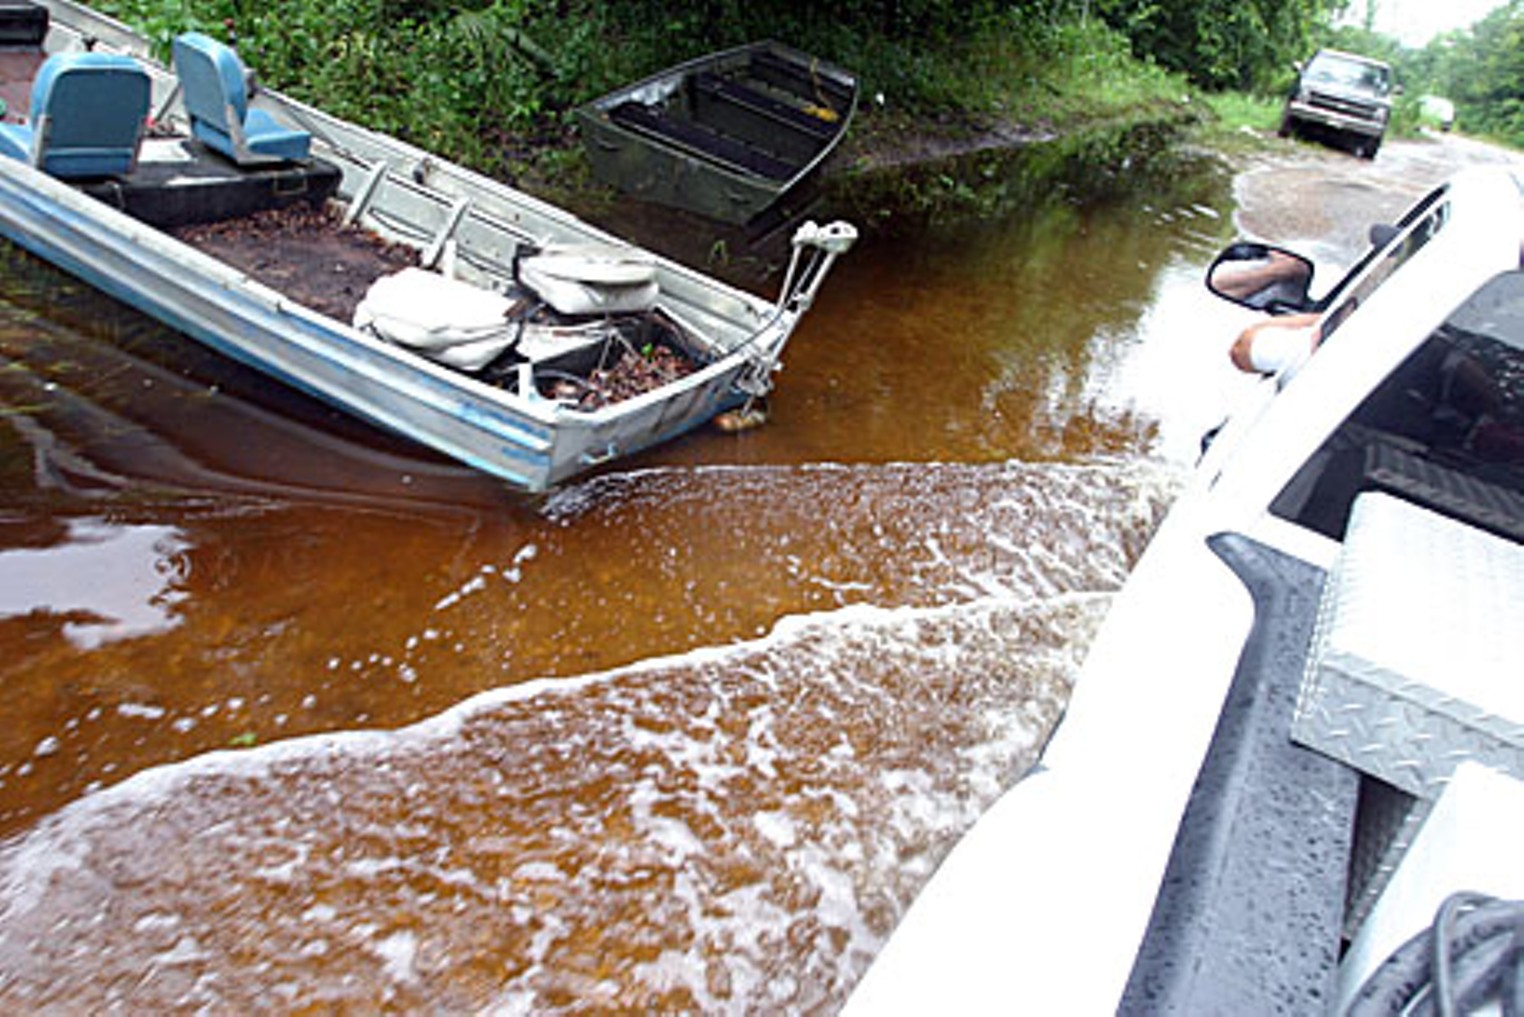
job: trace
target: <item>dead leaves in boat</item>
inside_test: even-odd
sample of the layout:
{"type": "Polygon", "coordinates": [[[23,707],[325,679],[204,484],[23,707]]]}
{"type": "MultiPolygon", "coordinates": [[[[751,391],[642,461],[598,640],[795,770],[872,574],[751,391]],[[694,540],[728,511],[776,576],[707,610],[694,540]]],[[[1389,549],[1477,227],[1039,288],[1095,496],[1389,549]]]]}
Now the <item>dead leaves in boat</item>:
{"type": "Polygon", "coordinates": [[[344,225],[335,209],[298,202],[280,209],[268,210],[237,218],[171,230],[179,239],[245,272],[257,280],[312,309],[341,321],[350,322],[355,307],[377,278],[418,262],[417,252],[403,244],[391,242],[361,227],[344,225]]]}
{"type": "Polygon", "coordinates": [[[651,344],[639,350],[621,346],[617,358],[612,365],[600,367],[588,373],[585,378],[558,372],[541,372],[541,394],[548,398],[572,404],[581,409],[592,409],[632,398],[657,389],[692,373],[697,367],[693,360],[681,352],[664,344],[651,344]]]}

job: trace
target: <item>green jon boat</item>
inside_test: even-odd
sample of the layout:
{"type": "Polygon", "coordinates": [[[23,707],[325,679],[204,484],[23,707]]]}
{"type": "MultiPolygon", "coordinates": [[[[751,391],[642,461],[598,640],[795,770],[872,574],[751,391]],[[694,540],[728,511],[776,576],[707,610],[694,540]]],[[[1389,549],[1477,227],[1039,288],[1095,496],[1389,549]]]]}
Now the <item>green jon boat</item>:
{"type": "Polygon", "coordinates": [[[856,108],[858,87],[855,75],[779,43],[762,41],[689,61],[601,97],[576,111],[593,172],[604,182],[641,199],[679,208],[729,223],[751,222],[811,176],[845,135],[856,108]]]}

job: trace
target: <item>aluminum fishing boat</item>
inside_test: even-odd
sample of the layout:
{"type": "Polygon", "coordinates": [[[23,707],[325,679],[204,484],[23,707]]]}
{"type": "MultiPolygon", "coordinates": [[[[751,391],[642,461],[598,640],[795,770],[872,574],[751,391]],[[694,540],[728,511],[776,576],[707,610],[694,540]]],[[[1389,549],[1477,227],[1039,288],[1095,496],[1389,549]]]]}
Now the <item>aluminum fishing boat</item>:
{"type": "Polygon", "coordinates": [[[855,112],[858,94],[857,77],[845,70],[774,41],[763,41],[691,60],[609,93],[576,111],[588,159],[600,180],[642,199],[683,209],[726,222],[742,224],[757,220],[806,184],[844,138],[855,112]]]}
{"type": "Polygon", "coordinates": [[[777,300],[762,299],[620,241],[554,207],[398,140],[359,127],[255,85],[234,49],[196,32],[176,38],[172,66],[156,63],[144,37],[70,0],[12,0],[0,42],[0,235],[189,336],[267,374],[528,491],[541,491],[583,471],[680,435],[767,392],[785,345],[837,257],[856,239],[851,225],[804,223],[794,234],[791,262],[777,300]]]}

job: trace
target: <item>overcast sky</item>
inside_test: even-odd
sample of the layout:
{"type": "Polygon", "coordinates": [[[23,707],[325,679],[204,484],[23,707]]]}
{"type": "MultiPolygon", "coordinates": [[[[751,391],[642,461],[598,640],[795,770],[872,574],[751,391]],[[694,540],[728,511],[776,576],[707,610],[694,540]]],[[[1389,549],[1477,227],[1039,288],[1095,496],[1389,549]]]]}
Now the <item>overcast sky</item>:
{"type": "Polygon", "coordinates": [[[1376,31],[1396,37],[1409,48],[1421,48],[1439,33],[1453,29],[1468,27],[1502,4],[1503,0],[1353,0],[1344,21],[1363,26],[1367,7],[1374,7],[1376,14],[1373,27],[1376,31]]]}

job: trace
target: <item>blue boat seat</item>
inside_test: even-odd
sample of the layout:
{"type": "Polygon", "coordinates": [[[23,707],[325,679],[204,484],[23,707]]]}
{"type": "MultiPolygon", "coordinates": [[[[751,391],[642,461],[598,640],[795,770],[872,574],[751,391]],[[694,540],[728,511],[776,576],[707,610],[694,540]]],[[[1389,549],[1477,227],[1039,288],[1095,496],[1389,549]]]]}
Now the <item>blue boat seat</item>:
{"type": "Polygon", "coordinates": [[[182,87],[185,108],[190,118],[193,137],[241,166],[307,160],[312,139],[308,132],[287,127],[267,112],[250,106],[244,66],[232,48],[204,34],[192,32],[180,35],[173,42],[173,63],[182,87]]]}
{"type": "Polygon", "coordinates": [[[135,168],[149,110],[151,84],[145,69],[131,56],[93,52],[55,54],[44,61],[33,79],[28,120],[25,124],[0,123],[0,154],[22,160],[56,177],[70,179],[127,175],[135,168]]]}

